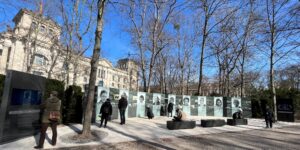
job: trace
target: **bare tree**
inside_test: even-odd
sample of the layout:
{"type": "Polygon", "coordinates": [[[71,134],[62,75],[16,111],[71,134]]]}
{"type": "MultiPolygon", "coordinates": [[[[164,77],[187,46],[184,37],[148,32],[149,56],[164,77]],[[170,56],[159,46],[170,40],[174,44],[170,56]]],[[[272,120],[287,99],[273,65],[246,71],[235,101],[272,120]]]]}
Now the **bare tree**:
{"type": "Polygon", "coordinates": [[[170,0],[162,1],[158,0],[150,1],[145,1],[143,0],[139,1],[133,0],[123,4],[124,8],[128,15],[127,16],[131,22],[130,26],[128,31],[133,38],[133,44],[136,45],[140,59],[140,64],[143,86],[144,91],[150,92],[150,87],[152,83],[153,79],[153,74],[156,62],[159,57],[160,53],[169,45],[170,40],[168,36],[167,30],[167,26],[170,22],[170,20],[173,16],[175,14],[176,8],[182,6],[182,3],[177,2],[177,0],[170,0]]]}
{"type": "Polygon", "coordinates": [[[91,69],[89,82],[88,91],[87,102],[87,106],[85,110],[84,117],[82,133],[81,135],[83,138],[92,136],[91,135],[91,120],[93,109],[94,96],[96,77],[97,69],[99,58],[100,53],[101,49],[102,34],[103,28],[103,15],[105,7],[106,0],[98,0],[97,5],[98,10],[97,19],[97,23],[95,37],[95,42],[92,59],[91,60],[91,69]]]}
{"type": "Polygon", "coordinates": [[[291,6],[296,5],[296,2],[292,1],[282,0],[266,0],[264,3],[264,9],[263,18],[267,18],[263,21],[267,24],[263,24],[262,33],[263,37],[261,46],[263,49],[266,48],[270,51],[268,52],[269,62],[269,68],[270,66],[269,75],[269,87],[271,95],[273,101],[274,117],[276,121],[277,119],[276,91],[275,89],[276,87],[274,79],[274,68],[275,64],[282,59],[287,57],[290,54],[294,52],[299,45],[294,45],[297,38],[297,34],[293,34],[295,33],[293,21],[296,17],[290,11],[291,6]]]}
{"type": "Polygon", "coordinates": [[[60,1],[60,12],[63,19],[63,31],[64,41],[63,41],[66,46],[66,53],[65,57],[64,64],[66,71],[66,84],[69,85],[70,83],[70,74],[72,71],[73,75],[72,84],[76,86],[77,76],[83,71],[78,67],[79,63],[78,59],[83,56],[84,52],[85,52],[89,49],[92,42],[88,35],[91,31],[91,27],[94,23],[92,18],[95,10],[94,1],[73,0],[70,5],[65,5],[63,1],[60,1]],[[84,44],[83,41],[84,39],[86,39],[84,44]]]}
{"type": "Polygon", "coordinates": [[[180,80],[179,84],[180,88],[180,94],[183,95],[186,90],[186,94],[188,94],[188,89],[189,81],[191,70],[191,66],[193,62],[193,56],[192,58],[193,50],[193,49],[196,45],[196,37],[198,36],[198,32],[194,29],[197,29],[192,20],[183,15],[178,15],[178,16],[174,24],[175,33],[174,38],[175,48],[174,52],[178,54],[176,54],[177,61],[177,65],[179,70],[180,76],[180,80]]]}
{"type": "Polygon", "coordinates": [[[215,16],[215,15],[219,9],[221,9],[226,3],[226,1],[222,0],[202,0],[198,1],[198,0],[195,2],[197,7],[200,11],[204,21],[203,22],[201,37],[202,43],[201,41],[200,60],[199,77],[198,90],[198,94],[202,95],[201,94],[201,90],[203,75],[203,68],[205,51],[206,43],[209,36],[217,25],[223,21],[222,18],[220,21],[216,22],[214,22],[212,21],[215,16]]]}

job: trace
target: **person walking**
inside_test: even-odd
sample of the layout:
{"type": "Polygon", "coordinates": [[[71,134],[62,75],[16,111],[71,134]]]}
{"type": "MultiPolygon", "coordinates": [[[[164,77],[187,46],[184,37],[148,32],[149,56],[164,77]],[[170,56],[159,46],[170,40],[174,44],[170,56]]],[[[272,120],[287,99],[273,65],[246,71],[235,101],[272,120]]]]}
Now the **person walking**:
{"type": "Polygon", "coordinates": [[[101,117],[101,121],[100,126],[101,129],[104,120],[105,120],[104,127],[105,128],[106,128],[107,122],[109,118],[112,114],[112,107],[109,97],[101,107],[100,112],[101,115],[102,113],[101,117]]]}
{"type": "Polygon", "coordinates": [[[125,112],[128,104],[127,100],[123,95],[119,101],[118,106],[119,109],[121,122],[120,123],[121,125],[125,124],[125,112]]]}
{"type": "Polygon", "coordinates": [[[50,124],[52,131],[53,134],[52,137],[52,143],[50,143],[54,146],[56,145],[57,135],[57,125],[59,124],[61,113],[60,115],[61,107],[61,101],[58,97],[57,99],[58,92],[56,91],[52,91],[49,98],[41,104],[41,109],[43,109],[42,122],[41,128],[40,137],[38,145],[33,148],[38,149],[44,148],[43,147],[47,129],[50,124]]]}
{"type": "Polygon", "coordinates": [[[173,107],[174,105],[171,101],[168,105],[168,118],[170,113],[172,118],[173,107]]]}
{"type": "Polygon", "coordinates": [[[272,128],[273,118],[273,113],[269,107],[270,106],[267,106],[265,115],[266,127],[266,128],[270,128],[268,127],[272,128]]]}

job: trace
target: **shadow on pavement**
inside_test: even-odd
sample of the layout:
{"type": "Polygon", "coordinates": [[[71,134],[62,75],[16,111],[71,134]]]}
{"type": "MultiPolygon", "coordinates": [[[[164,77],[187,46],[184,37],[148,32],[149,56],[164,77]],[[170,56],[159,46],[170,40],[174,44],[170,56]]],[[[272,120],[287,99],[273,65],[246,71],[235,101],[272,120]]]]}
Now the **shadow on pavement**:
{"type": "Polygon", "coordinates": [[[142,139],[136,136],[131,135],[121,131],[115,129],[110,127],[106,127],[109,129],[115,132],[120,134],[131,138],[137,141],[144,143],[149,144],[156,147],[165,149],[174,150],[176,149],[163,145],[153,142],[142,139]]]}

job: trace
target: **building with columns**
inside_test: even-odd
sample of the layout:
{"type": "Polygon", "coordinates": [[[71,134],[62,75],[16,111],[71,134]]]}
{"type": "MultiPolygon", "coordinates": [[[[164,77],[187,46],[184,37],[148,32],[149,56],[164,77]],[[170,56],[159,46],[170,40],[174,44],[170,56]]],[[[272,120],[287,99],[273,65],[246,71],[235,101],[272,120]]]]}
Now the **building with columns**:
{"type": "MultiPolygon", "coordinates": [[[[60,26],[54,21],[39,14],[26,9],[21,9],[13,19],[15,25],[13,29],[8,29],[7,31],[0,33],[0,74],[6,74],[6,70],[14,70],[42,76],[63,81],[68,85],[77,85],[83,87],[89,82],[90,68],[90,62],[91,58],[85,57],[70,50],[61,44],[60,37],[62,30],[60,26]]],[[[105,87],[118,88],[123,89],[138,90],[138,68],[135,62],[129,59],[125,59],[119,60],[117,65],[115,68],[112,63],[102,57],[98,63],[96,85],[102,84],[105,87]]]]}

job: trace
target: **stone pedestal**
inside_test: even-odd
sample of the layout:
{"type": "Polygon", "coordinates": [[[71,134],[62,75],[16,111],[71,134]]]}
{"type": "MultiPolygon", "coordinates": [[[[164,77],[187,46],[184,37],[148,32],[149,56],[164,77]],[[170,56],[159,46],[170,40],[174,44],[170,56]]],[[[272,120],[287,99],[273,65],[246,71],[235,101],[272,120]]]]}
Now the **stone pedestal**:
{"type": "Polygon", "coordinates": [[[234,126],[237,125],[247,125],[248,123],[247,119],[227,119],[227,124],[230,125],[234,126]]]}
{"type": "Polygon", "coordinates": [[[170,130],[185,129],[190,129],[195,128],[196,124],[196,121],[167,121],[167,128],[170,130]]]}
{"type": "Polygon", "coordinates": [[[201,126],[204,127],[216,127],[225,125],[225,120],[221,119],[204,119],[206,120],[201,120],[201,126]]]}

